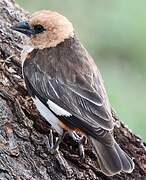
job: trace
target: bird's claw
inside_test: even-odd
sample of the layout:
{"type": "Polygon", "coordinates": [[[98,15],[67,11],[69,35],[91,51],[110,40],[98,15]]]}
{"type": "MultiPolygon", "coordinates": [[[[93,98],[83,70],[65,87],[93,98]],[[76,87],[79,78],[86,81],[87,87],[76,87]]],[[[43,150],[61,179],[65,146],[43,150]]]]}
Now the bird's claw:
{"type": "Polygon", "coordinates": [[[85,153],[83,144],[85,140],[84,136],[79,136],[76,132],[72,131],[70,131],[69,134],[78,145],[79,149],[79,154],[81,158],[81,161],[84,161],[85,157],[85,153]]]}
{"type": "Polygon", "coordinates": [[[47,146],[49,153],[53,155],[54,154],[58,153],[59,151],[59,146],[60,142],[58,137],[54,137],[52,130],[50,130],[50,132],[47,143],[47,146]]]}
{"type": "Polygon", "coordinates": [[[66,132],[60,137],[54,137],[52,130],[50,130],[49,139],[47,142],[47,146],[49,153],[53,155],[54,154],[58,154],[59,152],[59,145],[62,140],[66,134],[67,132],[71,138],[72,137],[73,140],[78,144],[79,150],[79,154],[81,158],[81,161],[84,161],[85,157],[84,147],[83,144],[85,141],[85,140],[84,136],[81,136],[76,133],[77,132],[72,131],[66,132]]]}

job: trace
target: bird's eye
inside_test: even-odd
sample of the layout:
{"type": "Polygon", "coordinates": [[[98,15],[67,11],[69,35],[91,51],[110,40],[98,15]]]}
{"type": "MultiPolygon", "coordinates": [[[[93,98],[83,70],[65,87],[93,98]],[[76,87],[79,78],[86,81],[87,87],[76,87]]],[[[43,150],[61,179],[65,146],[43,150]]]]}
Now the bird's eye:
{"type": "Polygon", "coordinates": [[[38,34],[44,31],[45,30],[43,26],[41,25],[36,25],[33,27],[34,29],[35,34],[38,34]]]}

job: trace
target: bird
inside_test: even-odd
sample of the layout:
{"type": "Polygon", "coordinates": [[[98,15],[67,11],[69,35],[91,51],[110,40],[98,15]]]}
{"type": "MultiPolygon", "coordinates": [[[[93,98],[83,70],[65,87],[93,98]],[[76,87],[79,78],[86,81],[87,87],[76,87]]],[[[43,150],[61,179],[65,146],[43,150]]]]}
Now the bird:
{"type": "Polygon", "coordinates": [[[69,132],[76,138],[78,132],[85,136],[90,140],[97,157],[97,161],[101,172],[108,176],[112,176],[120,173],[121,172],[131,173],[134,168],[134,164],[133,159],[128,156],[121,148],[115,140],[113,135],[114,125],[111,108],[101,75],[93,59],[89,54],[80,41],[75,31],[71,22],[64,16],[56,12],[47,10],[41,10],[36,12],[27,20],[21,21],[12,26],[12,29],[21,33],[22,33],[28,37],[27,48],[24,48],[22,55],[23,66],[22,71],[26,87],[36,106],[41,115],[47,120],[62,138],[64,132],[69,132]]]}

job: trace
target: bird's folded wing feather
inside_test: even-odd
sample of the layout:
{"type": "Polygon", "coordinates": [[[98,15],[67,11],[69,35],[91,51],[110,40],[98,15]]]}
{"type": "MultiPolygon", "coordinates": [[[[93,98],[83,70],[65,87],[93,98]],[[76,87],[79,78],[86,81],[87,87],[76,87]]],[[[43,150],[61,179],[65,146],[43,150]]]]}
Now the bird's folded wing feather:
{"type": "MultiPolygon", "coordinates": [[[[103,94],[100,94],[87,83],[85,82],[86,86],[80,86],[70,82],[64,81],[64,82],[58,78],[52,77],[51,78],[48,72],[47,74],[46,68],[42,68],[42,66],[38,63],[40,62],[41,64],[41,59],[40,61],[36,61],[36,54],[30,59],[26,59],[23,68],[24,79],[28,82],[26,83],[31,85],[28,88],[31,86],[35,92],[43,101],[47,103],[48,99],[74,116],[78,118],[78,121],[80,121],[85,123],[81,123],[82,129],[84,125],[90,129],[90,131],[94,131],[99,133],[106,133],[106,130],[111,130],[113,127],[111,114],[110,113],[106,106],[106,97],[107,96],[103,97],[103,94]],[[99,130],[102,132],[98,132],[99,130]]],[[[102,84],[97,84],[97,86],[102,86],[102,84]]],[[[79,122],[77,123],[80,124],[79,122]]]]}

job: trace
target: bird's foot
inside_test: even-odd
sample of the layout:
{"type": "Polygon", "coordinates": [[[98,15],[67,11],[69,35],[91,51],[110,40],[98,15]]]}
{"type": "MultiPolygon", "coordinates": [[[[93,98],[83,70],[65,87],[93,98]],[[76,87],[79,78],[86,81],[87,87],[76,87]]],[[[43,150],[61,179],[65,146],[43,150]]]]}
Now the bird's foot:
{"type": "Polygon", "coordinates": [[[59,137],[55,137],[53,134],[52,129],[50,131],[49,137],[48,135],[47,148],[49,152],[49,153],[53,155],[53,154],[57,154],[59,151],[59,145],[61,141],[59,137]]]}
{"type": "Polygon", "coordinates": [[[66,134],[66,132],[63,132],[62,136],[56,137],[53,135],[52,129],[51,128],[50,132],[47,142],[47,146],[48,152],[53,155],[54,155],[54,156],[56,159],[59,165],[62,170],[66,175],[68,178],[69,180],[71,176],[72,178],[73,171],[70,166],[69,166],[67,162],[62,155],[62,154],[59,150],[59,145],[62,141],[64,137],[66,134]]]}
{"type": "Polygon", "coordinates": [[[79,150],[79,154],[81,158],[81,161],[84,161],[85,157],[84,147],[83,144],[85,142],[85,138],[82,134],[81,136],[79,135],[74,131],[68,131],[70,132],[65,131],[62,135],[63,136],[55,137],[53,134],[52,130],[50,130],[50,133],[48,138],[47,145],[49,153],[53,155],[54,154],[59,154],[59,145],[62,141],[66,134],[69,134],[70,138],[71,136],[72,138],[78,145],[79,150]]]}
{"type": "Polygon", "coordinates": [[[85,138],[82,134],[82,136],[78,135],[75,131],[70,131],[68,132],[70,136],[70,138],[71,136],[73,140],[78,144],[79,150],[79,154],[81,158],[81,161],[84,161],[85,157],[85,153],[83,143],[85,142],[85,138]]]}

